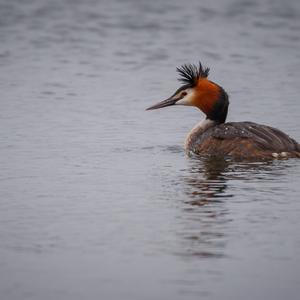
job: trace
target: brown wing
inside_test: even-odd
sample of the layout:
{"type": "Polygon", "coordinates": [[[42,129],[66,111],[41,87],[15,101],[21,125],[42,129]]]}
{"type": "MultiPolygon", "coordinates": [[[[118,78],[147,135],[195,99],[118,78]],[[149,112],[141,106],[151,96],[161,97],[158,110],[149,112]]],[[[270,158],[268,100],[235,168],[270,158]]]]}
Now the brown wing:
{"type": "Polygon", "coordinates": [[[300,156],[300,145],[293,139],[281,131],[275,128],[250,122],[234,122],[217,125],[204,132],[194,145],[195,152],[199,154],[202,153],[221,155],[226,155],[249,158],[262,157],[270,157],[283,154],[282,156],[288,157],[295,156],[300,156]]]}

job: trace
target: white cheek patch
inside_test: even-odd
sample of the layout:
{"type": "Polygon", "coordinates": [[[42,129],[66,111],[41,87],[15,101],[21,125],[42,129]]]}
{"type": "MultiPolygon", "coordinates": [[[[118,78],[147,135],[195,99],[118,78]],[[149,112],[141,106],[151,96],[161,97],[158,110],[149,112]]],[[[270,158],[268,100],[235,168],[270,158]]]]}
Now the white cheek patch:
{"type": "Polygon", "coordinates": [[[193,97],[193,93],[191,90],[185,97],[176,102],[176,105],[180,105],[191,106],[193,105],[192,101],[193,97]]]}

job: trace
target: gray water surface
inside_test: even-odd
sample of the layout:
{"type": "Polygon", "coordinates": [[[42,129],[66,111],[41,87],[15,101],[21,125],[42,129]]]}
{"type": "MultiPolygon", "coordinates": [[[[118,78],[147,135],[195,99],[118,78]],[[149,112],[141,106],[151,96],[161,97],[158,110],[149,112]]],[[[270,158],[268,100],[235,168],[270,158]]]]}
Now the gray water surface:
{"type": "Polygon", "coordinates": [[[0,0],[0,7],[0,197],[0,300],[99,299],[103,300],[204,299],[299,299],[300,287],[300,160],[292,159],[283,161],[248,163],[208,159],[186,158],[182,144],[186,134],[203,116],[196,109],[185,107],[168,108],[146,113],[145,108],[168,97],[179,87],[175,67],[184,63],[200,61],[211,68],[210,78],[224,87],[230,96],[231,105],[228,121],[252,121],[267,124],[281,129],[299,141],[300,137],[299,99],[300,87],[300,1],[239,0],[211,1],[142,1],[0,0]]]}

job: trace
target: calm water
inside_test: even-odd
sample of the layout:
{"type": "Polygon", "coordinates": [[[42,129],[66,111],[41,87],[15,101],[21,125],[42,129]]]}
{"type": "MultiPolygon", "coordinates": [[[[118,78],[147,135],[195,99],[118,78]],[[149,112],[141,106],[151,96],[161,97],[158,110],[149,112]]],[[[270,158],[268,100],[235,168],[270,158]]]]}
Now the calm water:
{"type": "Polygon", "coordinates": [[[180,107],[145,113],[145,108],[169,96],[178,86],[174,67],[184,63],[201,61],[211,68],[211,79],[222,85],[231,96],[229,121],[250,120],[278,127],[300,141],[299,99],[300,89],[300,7],[299,1],[179,1],[76,1],[0,0],[0,169],[0,294],[2,300],[99,299],[103,300],[202,299],[299,299],[300,287],[300,160],[248,163],[194,159],[185,157],[182,145],[186,134],[202,116],[196,109],[180,107]]]}

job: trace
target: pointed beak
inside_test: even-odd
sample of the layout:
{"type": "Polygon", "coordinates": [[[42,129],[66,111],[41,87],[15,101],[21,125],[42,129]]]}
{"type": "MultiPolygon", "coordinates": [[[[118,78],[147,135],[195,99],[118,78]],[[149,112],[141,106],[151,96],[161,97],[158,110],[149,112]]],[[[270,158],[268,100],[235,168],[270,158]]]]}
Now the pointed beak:
{"type": "Polygon", "coordinates": [[[152,106],[146,109],[147,110],[152,110],[161,108],[169,106],[175,105],[177,101],[178,101],[183,98],[181,97],[177,97],[171,96],[171,97],[152,106]]]}

